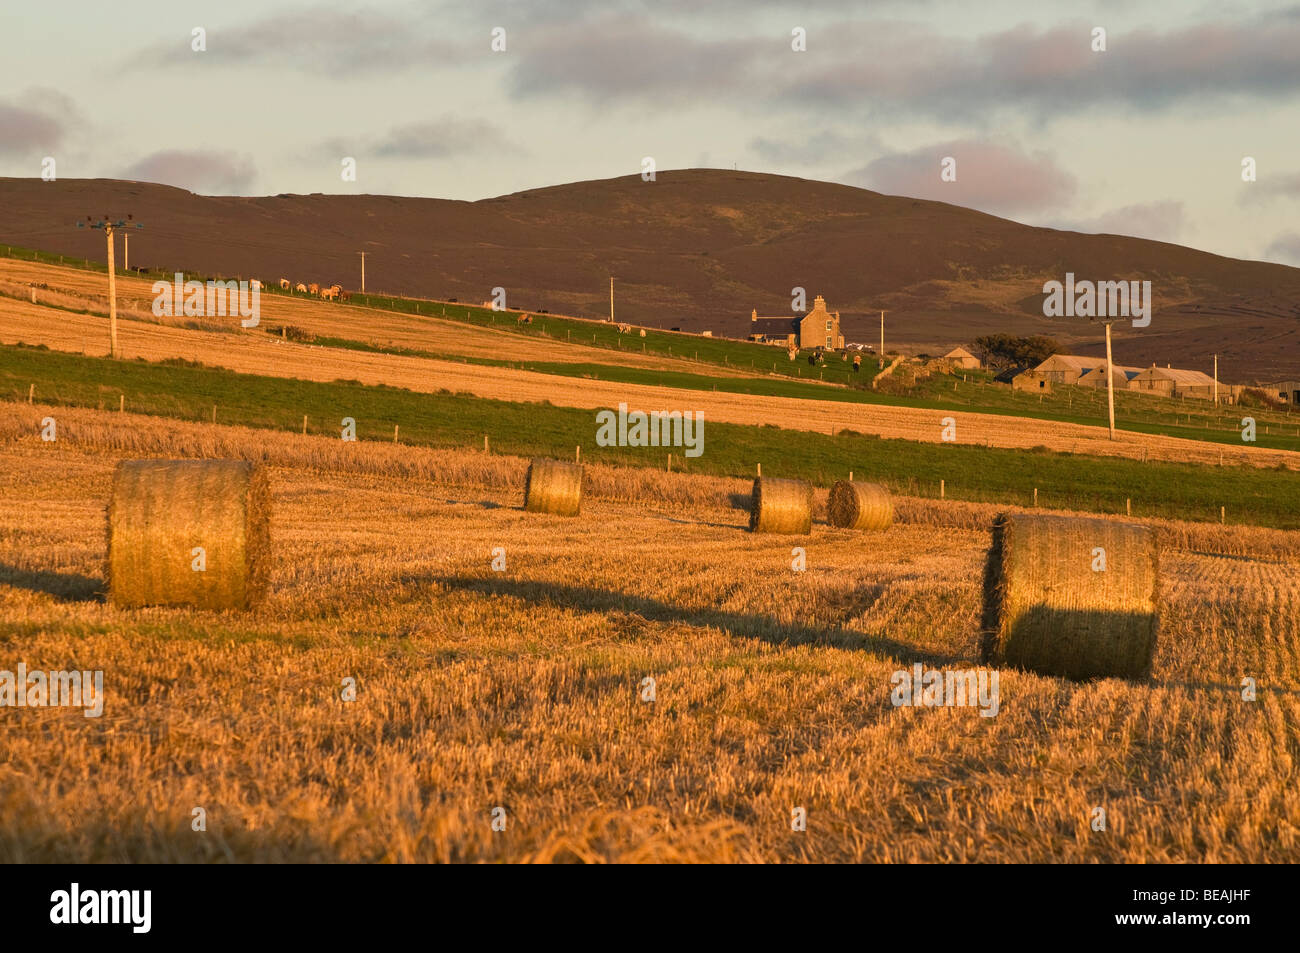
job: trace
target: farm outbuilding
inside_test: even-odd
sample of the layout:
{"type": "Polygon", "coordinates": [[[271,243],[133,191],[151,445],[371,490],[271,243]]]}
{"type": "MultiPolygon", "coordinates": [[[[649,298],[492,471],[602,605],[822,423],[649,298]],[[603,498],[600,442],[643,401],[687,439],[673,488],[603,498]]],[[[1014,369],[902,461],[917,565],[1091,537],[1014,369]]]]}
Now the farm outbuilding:
{"type": "Polygon", "coordinates": [[[963,347],[958,347],[943,355],[941,359],[948,362],[957,368],[971,370],[979,370],[982,365],[979,359],[963,347]]]}
{"type": "MultiPolygon", "coordinates": [[[[1133,390],[1150,392],[1165,396],[1178,397],[1189,397],[1201,399],[1213,399],[1215,395],[1215,381],[1211,376],[1199,371],[1157,367],[1153,365],[1132,379],[1130,386],[1133,390]]],[[[1227,388],[1221,385],[1217,388],[1221,399],[1227,394],[1227,388]]]]}
{"type": "Polygon", "coordinates": [[[1294,405],[1300,405],[1300,380],[1286,380],[1277,382],[1260,384],[1260,388],[1273,395],[1279,400],[1294,405]]]}
{"type": "MultiPolygon", "coordinates": [[[[1130,388],[1131,381],[1141,373],[1141,368],[1112,365],[1112,385],[1114,390],[1125,390],[1130,388]]],[[[1089,371],[1080,377],[1076,383],[1080,386],[1103,388],[1107,387],[1106,374],[1106,368],[1103,364],[1089,371]]]]}
{"type": "Polygon", "coordinates": [[[1049,357],[1033,369],[1032,373],[1049,385],[1062,385],[1078,383],[1079,378],[1101,367],[1104,381],[1105,358],[1099,358],[1057,354],[1049,357]]]}

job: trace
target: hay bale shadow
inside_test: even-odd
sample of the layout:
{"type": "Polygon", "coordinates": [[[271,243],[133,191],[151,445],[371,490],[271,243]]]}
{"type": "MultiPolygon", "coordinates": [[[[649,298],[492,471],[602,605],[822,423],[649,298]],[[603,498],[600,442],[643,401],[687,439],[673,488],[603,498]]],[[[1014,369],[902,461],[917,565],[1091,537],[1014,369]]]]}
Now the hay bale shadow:
{"type": "Polygon", "coordinates": [[[105,598],[105,581],[78,573],[62,573],[40,570],[30,570],[0,562],[0,584],[48,594],[63,602],[103,602],[105,598]]]}
{"type": "Polygon", "coordinates": [[[634,614],[646,620],[720,629],[734,637],[758,639],[779,646],[806,644],[823,645],[853,651],[871,651],[905,665],[917,662],[936,667],[971,661],[961,656],[927,650],[897,640],[871,635],[840,625],[810,625],[757,614],[748,614],[707,607],[685,607],[664,601],[613,590],[497,577],[428,575],[402,578],[402,584],[438,584],[454,590],[474,592],[495,597],[513,597],[530,604],[540,604],[583,612],[604,612],[615,611],[634,614]]]}

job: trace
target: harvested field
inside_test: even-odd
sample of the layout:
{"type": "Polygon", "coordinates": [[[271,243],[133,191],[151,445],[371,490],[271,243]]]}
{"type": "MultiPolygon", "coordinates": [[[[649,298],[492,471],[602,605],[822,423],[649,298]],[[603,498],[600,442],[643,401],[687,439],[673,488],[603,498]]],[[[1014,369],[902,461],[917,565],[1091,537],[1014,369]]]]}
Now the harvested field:
{"type": "MultiPolygon", "coordinates": [[[[207,440],[260,445],[272,463],[274,563],[268,603],[248,616],[175,609],[117,610],[102,601],[103,509],[121,427],[84,411],[58,448],[6,437],[0,452],[0,633],[7,658],[35,667],[103,669],[108,700],[100,719],[61,709],[8,710],[0,722],[0,798],[6,806],[0,860],[1036,861],[1285,862],[1300,856],[1300,797],[1295,784],[1300,706],[1299,586],[1292,567],[1175,550],[1165,560],[1168,608],[1149,686],[1111,680],[1080,684],[1003,670],[997,717],[969,708],[893,708],[890,673],[914,665],[977,668],[981,574],[989,533],[914,520],[920,503],[899,499],[900,525],[877,536],[864,559],[861,534],[814,526],[805,573],[790,572],[790,541],[745,533],[746,515],[722,502],[733,482],[655,474],[662,487],[689,486],[696,499],[647,506],[611,499],[608,476],[591,467],[592,494],[575,520],[523,513],[516,488],[526,460],[490,459],[452,471],[454,454],[398,448],[429,466],[428,480],[348,462],[313,439],[209,428],[207,440]],[[1092,833],[1088,813],[1099,804],[1108,810],[1108,832],[1092,833]],[[1259,677],[1259,701],[1240,700],[1241,676],[1259,677]],[[790,832],[791,807],[807,807],[808,831],[790,832]],[[207,809],[208,831],[189,829],[193,806],[207,809]],[[508,830],[492,833],[490,811],[505,807],[508,830]],[[506,572],[489,569],[493,547],[507,550],[506,572]],[[656,679],[656,702],[638,700],[645,677],[656,679]],[[357,700],[340,701],[343,678],[356,678],[357,700]]],[[[169,424],[172,456],[200,437],[197,425],[169,424]]]]}
{"type": "MultiPolygon", "coordinates": [[[[336,336],[380,346],[424,350],[441,354],[507,361],[588,364],[616,362],[626,366],[700,373],[700,365],[696,362],[640,353],[634,335],[627,335],[627,349],[619,352],[537,336],[525,337],[437,317],[439,305],[429,303],[430,315],[420,316],[276,294],[263,294],[261,300],[262,335],[268,327],[292,326],[315,336],[336,336]]],[[[0,258],[0,290],[26,297],[28,282],[46,283],[50,290],[38,290],[38,301],[107,315],[107,275],[78,269],[0,258]]],[[[238,331],[237,322],[219,318],[154,317],[151,311],[153,280],[118,276],[119,317],[183,327],[189,322],[226,323],[238,331]]],[[[739,376],[740,372],[709,364],[708,373],[714,376],[739,376]]],[[[504,324],[515,322],[514,315],[504,314],[498,319],[504,324]]],[[[0,308],[9,303],[0,298],[0,308]]]]}
{"type": "MultiPolygon", "coordinates": [[[[998,415],[678,389],[670,387],[602,381],[446,361],[311,346],[277,340],[259,331],[221,333],[119,320],[119,340],[124,356],[156,361],[169,358],[195,360],[241,372],[322,381],[345,379],[430,393],[442,389],[515,402],[549,402],[561,406],[596,409],[617,406],[621,401],[645,410],[678,408],[702,412],[706,420],[824,432],[837,429],[926,442],[941,442],[942,420],[956,419],[957,442],[1022,449],[1037,447],[1094,455],[1186,462],[1239,464],[1300,469],[1300,453],[1249,446],[1231,446],[1165,436],[1122,432],[1111,442],[1105,428],[998,415]]],[[[44,344],[58,350],[97,355],[108,351],[103,318],[64,312],[0,298],[0,343],[44,344]]]]}
{"type": "MultiPolygon", "coordinates": [[[[469,493],[481,486],[519,494],[529,460],[499,454],[398,446],[377,442],[349,443],[332,436],[307,436],[86,409],[0,402],[0,449],[52,450],[39,439],[40,420],[49,413],[58,413],[60,445],[117,457],[151,456],[243,459],[278,467],[388,476],[460,488],[469,493]]],[[[749,501],[753,480],[586,463],[584,467],[585,495],[614,502],[633,503],[649,500],[667,509],[735,509],[739,498],[749,501]]],[[[1131,520],[1160,528],[1163,545],[1200,553],[1258,557],[1265,560],[1300,562],[1300,533],[1262,527],[1134,518],[1131,520]]],[[[1090,515],[1070,511],[893,495],[898,522],[987,533],[1000,512],[1057,512],[1069,515],[1090,515]]],[[[826,521],[828,488],[814,490],[814,520],[826,521]]]]}

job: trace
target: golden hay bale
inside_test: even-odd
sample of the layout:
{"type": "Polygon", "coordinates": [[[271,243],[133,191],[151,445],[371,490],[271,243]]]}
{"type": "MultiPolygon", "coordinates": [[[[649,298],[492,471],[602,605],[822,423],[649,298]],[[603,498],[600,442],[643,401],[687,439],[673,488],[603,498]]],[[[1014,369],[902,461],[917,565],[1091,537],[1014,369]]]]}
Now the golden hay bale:
{"type": "Polygon", "coordinates": [[[583,478],[583,465],[541,458],[530,461],[525,480],[525,510],[567,516],[577,516],[580,508],[583,478]]]}
{"type": "Polygon", "coordinates": [[[832,486],[828,502],[828,522],[835,527],[874,531],[885,530],[893,523],[894,509],[889,490],[881,484],[861,482],[839,481],[832,486]]]}
{"type": "Polygon", "coordinates": [[[754,480],[752,492],[749,529],[753,532],[763,532],[785,534],[807,534],[811,532],[813,497],[813,487],[807,481],[758,477],[754,480]]]}
{"type": "Polygon", "coordinates": [[[207,609],[249,609],[265,596],[270,557],[269,496],[265,469],[240,460],[126,460],[117,466],[108,511],[108,573],[110,601],[119,606],[184,605],[207,609]]]}
{"type": "Polygon", "coordinates": [[[1151,527],[1113,520],[1027,514],[1000,514],[995,520],[984,585],[984,660],[1071,679],[1119,677],[1137,680],[1149,677],[1159,625],[1159,541],[1151,527]]]}

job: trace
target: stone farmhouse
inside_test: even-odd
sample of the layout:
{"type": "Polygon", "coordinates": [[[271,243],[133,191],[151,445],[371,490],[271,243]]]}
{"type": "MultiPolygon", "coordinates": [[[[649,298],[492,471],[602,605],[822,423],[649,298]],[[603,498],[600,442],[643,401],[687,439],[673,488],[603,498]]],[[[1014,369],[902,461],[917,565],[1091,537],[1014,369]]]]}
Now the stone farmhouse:
{"type": "Polygon", "coordinates": [[[751,332],[748,339],[756,342],[782,346],[788,349],[801,348],[823,348],[829,350],[843,350],[845,341],[841,332],[839,311],[831,312],[827,310],[824,297],[817,295],[814,300],[813,308],[801,316],[785,317],[760,317],[755,310],[751,312],[751,332]]]}

